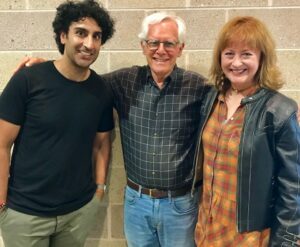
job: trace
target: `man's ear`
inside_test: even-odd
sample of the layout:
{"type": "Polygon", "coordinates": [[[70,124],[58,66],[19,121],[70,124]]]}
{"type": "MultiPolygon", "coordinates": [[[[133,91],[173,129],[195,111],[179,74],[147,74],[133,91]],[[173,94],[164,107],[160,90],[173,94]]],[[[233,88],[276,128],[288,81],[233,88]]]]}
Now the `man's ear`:
{"type": "Polygon", "coordinates": [[[146,49],[145,43],[146,42],[142,41],[141,40],[140,45],[143,51],[144,56],[145,55],[146,49]]]}
{"type": "Polygon", "coordinates": [[[185,43],[181,43],[183,44],[180,44],[178,56],[179,58],[182,54],[182,52],[185,46],[185,43]]]}
{"type": "Polygon", "coordinates": [[[67,38],[67,34],[65,32],[61,32],[60,35],[60,40],[62,44],[65,44],[67,38]]]}

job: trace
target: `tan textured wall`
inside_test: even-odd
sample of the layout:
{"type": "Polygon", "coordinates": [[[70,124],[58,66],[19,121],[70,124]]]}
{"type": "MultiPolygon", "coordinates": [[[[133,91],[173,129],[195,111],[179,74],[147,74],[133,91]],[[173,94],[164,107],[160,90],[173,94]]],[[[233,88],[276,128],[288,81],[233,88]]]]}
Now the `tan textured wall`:
{"type": "MultiPolygon", "coordinates": [[[[151,12],[158,10],[166,10],[174,12],[186,20],[187,24],[187,39],[185,52],[178,62],[179,66],[207,75],[211,60],[211,52],[218,30],[230,17],[238,15],[252,15],[258,17],[266,23],[271,31],[277,43],[279,63],[287,82],[281,92],[300,102],[300,86],[298,82],[300,75],[300,0],[162,0],[102,0],[103,4],[111,13],[115,19],[117,32],[112,40],[104,46],[99,58],[93,67],[99,73],[107,72],[118,68],[135,64],[144,64],[145,60],[139,48],[139,41],[137,37],[140,23],[144,16],[151,12]]],[[[55,12],[55,8],[62,0],[0,0],[0,92],[12,75],[12,70],[21,58],[26,55],[33,56],[40,56],[51,59],[58,57],[51,27],[51,22],[55,12]]],[[[109,191],[102,205],[102,209],[98,219],[98,223],[88,239],[87,246],[92,247],[100,246],[111,247],[120,247],[125,246],[122,223],[123,219],[122,209],[123,205],[123,189],[125,182],[123,163],[118,128],[116,128],[113,149],[113,157],[109,177],[109,191]]]]}

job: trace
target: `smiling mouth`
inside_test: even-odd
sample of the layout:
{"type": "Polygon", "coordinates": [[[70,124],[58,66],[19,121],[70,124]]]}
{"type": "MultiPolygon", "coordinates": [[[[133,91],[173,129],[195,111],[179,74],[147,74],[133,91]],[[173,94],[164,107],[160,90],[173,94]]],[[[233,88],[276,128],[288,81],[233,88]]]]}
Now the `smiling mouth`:
{"type": "Polygon", "coordinates": [[[83,51],[79,52],[80,58],[83,60],[85,60],[89,61],[94,59],[94,54],[93,53],[83,52],[81,52],[83,51]]]}
{"type": "Polygon", "coordinates": [[[79,51],[80,54],[84,56],[93,56],[93,53],[92,52],[84,51],[79,51]]]}
{"type": "Polygon", "coordinates": [[[238,75],[242,74],[247,70],[245,69],[230,69],[230,70],[233,74],[238,75]]]}
{"type": "Polygon", "coordinates": [[[164,63],[168,61],[168,59],[154,58],[153,59],[154,61],[160,63],[164,63]]]}

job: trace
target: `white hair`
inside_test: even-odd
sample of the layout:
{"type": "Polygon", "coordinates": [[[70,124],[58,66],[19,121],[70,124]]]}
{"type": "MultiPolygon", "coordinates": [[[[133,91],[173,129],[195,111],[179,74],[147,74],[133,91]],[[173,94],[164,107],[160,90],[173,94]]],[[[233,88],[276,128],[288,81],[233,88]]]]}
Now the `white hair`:
{"type": "Polygon", "coordinates": [[[186,25],[183,19],[173,14],[169,14],[166,12],[157,12],[155,13],[150,15],[144,18],[144,19],[141,26],[141,31],[138,36],[141,40],[146,40],[148,35],[149,27],[149,25],[157,24],[162,22],[165,20],[172,20],[177,23],[178,29],[178,38],[180,43],[184,43],[185,42],[186,30],[186,25]]]}

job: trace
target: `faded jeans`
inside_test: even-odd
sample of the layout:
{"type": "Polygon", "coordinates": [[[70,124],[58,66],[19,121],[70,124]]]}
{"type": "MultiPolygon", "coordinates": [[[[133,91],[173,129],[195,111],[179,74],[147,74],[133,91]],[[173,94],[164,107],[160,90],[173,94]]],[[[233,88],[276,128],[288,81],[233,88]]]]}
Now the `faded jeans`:
{"type": "Polygon", "coordinates": [[[125,192],[124,211],[124,227],[126,239],[129,247],[195,247],[194,236],[194,232],[197,219],[199,196],[199,189],[196,190],[192,197],[190,192],[183,196],[159,199],[154,199],[149,196],[142,194],[126,186],[125,192]]]}

